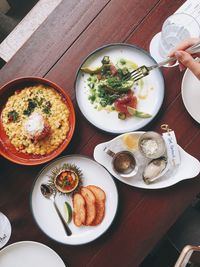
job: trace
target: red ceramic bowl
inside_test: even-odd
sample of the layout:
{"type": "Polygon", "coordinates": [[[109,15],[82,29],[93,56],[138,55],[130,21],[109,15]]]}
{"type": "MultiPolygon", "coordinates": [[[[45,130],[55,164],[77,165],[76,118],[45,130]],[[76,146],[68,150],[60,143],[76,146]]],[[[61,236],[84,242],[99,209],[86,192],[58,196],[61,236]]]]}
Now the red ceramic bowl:
{"type": "Polygon", "coordinates": [[[36,165],[44,163],[49,161],[58,156],[68,145],[73,135],[75,127],[75,114],[73,106],[71,100],[67,94],[64,90],[54,83],[50,81],[43,78],[35,77],[22,77],[24,78],[19,78],[11,81],[6,84],[0,88],[0,154],[4,157],[13,162],[24,165],[36,165]],[[4,130],[1,119],[1,113],[6,102],[9,96],[13,95],[16,90],[22,89],[28,86],[36,85],[41,84],[47,85],[51,87],[59,93],[63,98],[70,112],[69,118],[69,122],[70,128],[66,138],[55,150],[48,154],[42,156],[19,152],[15,149],[14,145],[12,145],[9,139],[4,130]]]}

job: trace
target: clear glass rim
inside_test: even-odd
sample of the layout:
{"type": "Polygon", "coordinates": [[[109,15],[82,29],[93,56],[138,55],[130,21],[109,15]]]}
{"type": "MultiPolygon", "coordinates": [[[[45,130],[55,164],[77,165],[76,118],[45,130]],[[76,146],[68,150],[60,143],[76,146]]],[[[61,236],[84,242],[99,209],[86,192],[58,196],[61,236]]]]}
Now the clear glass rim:
{"type": "Polygon", "coordinates": [[[171,15],[167,18],[166,19],[163,24],[162,27],[161,33],[163,29],[168,20],[173,17],[178,16],[185,16],[191,19],[195,22],[197,27],[198,27],[199,31],[199,36],[196,37],[199,37],[200,35],[200,25],[196,19],[196,18],[191,15],[186,13],[181,12],[179,13],[175,13],[171,15]]]}

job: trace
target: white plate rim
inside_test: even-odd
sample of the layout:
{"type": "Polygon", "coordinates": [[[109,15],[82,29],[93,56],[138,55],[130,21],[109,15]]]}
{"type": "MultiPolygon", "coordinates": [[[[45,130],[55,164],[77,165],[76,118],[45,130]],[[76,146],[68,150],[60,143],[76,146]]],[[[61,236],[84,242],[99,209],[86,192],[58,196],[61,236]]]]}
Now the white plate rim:
{"type": "Polygon", "coordinates": [[[41,246],[48,250],[52,253],[63,263],[63,267],[67,267],[66,266],[64,262],[60,256],[59,257],[58,253],[53,250],[53,249],[46,245],[42,243],[36,241],[24,240],[26,241],[21,241],[15,242],[11,244],[6,246],[2,249],[0,251],[0,255],[1,257],[1,253],[5,253],[6,250],[10,250],[9,249],[18,245],[29,244],[40,246],[41,246]]]}
{"type": "Polygon", "coordinates": [[[116,217],[118,211],[119,201],[119,195],[115,180],[108,170],[102,165],[96,161],[92,158],[88,156],[79,154],[69,154],[71,155],[67,155],[60,157],[59,157],[52,161],[48,164],[46,165],[40,170],[35,179],[32,186],[30,196],[30,206],[32,215],[36,224],[42,233],[43,233],[49,238],[52,240],[64,245],[77,246],[78,246],[90,243],[94,241],[100,237],[107,232],[107,231],[112,225],[116,217]],[[111,223],[108,225],[107,226],[105,230],[95,238],[89,241],[78,243],[73,244],[69,243],[66,243],[53,238],[44,231],[43,230],[40,226],[35,217],[34,214],[32,207],[32,196],[35,184],[37,180],[45,169],[49,167],[58,161],[65,158],[69,158],[71,157],[77,157],[84,158],[90,160],[99,167],[104,169],[110,177],[114,184],[116,191],[117,196],[116,211],[114,216],[112,219],[111,223]]]}
{"type": "MultiPolygon", "coordinates": [[[[181,94],[184,105],[187,111],[194,120],[198,123],[200,123],[200,119],[199,121],[197,118],[196,119],[194,113],[193,115],[190,109],[190,107],[188,107],[187,102],[185,98],[185,90],[187,90],[185,84],[186,84],[186,80],[188,76],[193,76],[194,74],[188,69],[187,69],[184,74],[183,77],[181,85],[181,94]]],[[[200,59],[199,60],[200,62],[200,59]]]]}
{"type": "MultiPolygon", "coordinates": [[[[82,111],[79,104],[77,91],[76,86],[80,70],[80,69],[89,58],[100,51],[101,51],[106,48],[121,46],[132,48],[138,50],[142,52],[154,62],[154,64],[157,64],[157,61],[146,51],[142,48],[136,45],[131,44],[127,43],[122,43],[118,42],[120,43],[110,43],[99,47],[91,52],[87,55],[79,66],[77,71],[76,74],[74,82],[75,96],[78,108],[79,108],[79,110],[85,119],[92,125],[104,132],[108,133],[117,134],[122,134],[126,132],[122,131],[113,131],[104,129],[95,124],[88,119],[82,111]]],[[[160,74],[160,76],[162,80],[163,93],[161,99],[160,105],[156,114],[151,118],[150,117],[146,123],[144,122],[141,127],[135,128],[128,130],[129,131],[136,131],[142,129],[153,121],[157,116],[158,115],[163,104],[165,93],[165,80],[161,69],[159,67],[157,70],[160,74]]]]}

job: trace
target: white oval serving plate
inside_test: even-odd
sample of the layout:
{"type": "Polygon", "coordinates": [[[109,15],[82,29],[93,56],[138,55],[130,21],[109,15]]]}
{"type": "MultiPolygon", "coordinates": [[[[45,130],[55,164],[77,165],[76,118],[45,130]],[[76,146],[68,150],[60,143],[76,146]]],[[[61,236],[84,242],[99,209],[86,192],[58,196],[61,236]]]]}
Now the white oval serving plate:
{"type": "MultiPolygon", "coordinates": [[[[108,142],[102,143],[96,146],[94,150],[94,159],[102,165],[116,178],[122,182],[135,187],[146,189],[158,189],[168,187],[173,185],[183,180],[191,178],[197,176],[200,171],[200,162],[195,158],[186,152],[179,146],[179,150],[181,159],[181,162],[179,166],[173,169],[168,171],[161,177],[150,184],[145,184],[142,178],[142,174],[144,167],[147,162],[145,162],[143,157],[138,150],[131,150],[124,146],[123,137],[127,134],[123,134],[113,139],[108,142]],[[136,159],[139,169],[138,173],[134,177],[128,178],[123,178],[114,171],[112,167],[112,158],[104,152],[105,147],[107,147],[115,152],[122,150],[127,150],[131,151],[135,155],[136,159]]],[[[145,132],[133,132],[131,133],[126,133],[138,137],[145,132]]]]}

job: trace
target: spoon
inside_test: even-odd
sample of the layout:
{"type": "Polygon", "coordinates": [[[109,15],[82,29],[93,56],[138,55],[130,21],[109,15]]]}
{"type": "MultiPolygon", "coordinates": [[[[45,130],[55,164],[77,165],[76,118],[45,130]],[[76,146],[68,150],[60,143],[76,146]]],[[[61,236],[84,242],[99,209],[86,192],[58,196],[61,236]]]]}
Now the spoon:
{"type": "Polygon", "coordinates": [[[41,189],[41,193],[42,193],[44,197],[52,201],[54,205],[56,211],[62,223],[66,233],[68,236],[72,235],[72,234],[71,230],[70,230],[68,225],[65,220],[64,220],[62,215],[59,210],[55,201],[56,191],[53,190],[52,187],[46,184],[42,184],[40,188],[41,189]]]}

